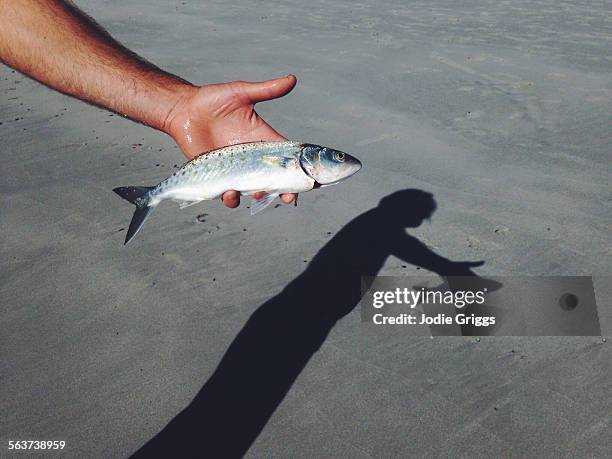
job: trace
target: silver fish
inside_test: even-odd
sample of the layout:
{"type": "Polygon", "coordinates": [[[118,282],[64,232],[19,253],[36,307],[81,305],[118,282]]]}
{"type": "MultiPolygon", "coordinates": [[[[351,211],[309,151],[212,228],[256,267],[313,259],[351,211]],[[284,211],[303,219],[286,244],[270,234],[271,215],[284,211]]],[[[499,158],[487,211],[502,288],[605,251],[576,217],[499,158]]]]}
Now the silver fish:
{"type": "Polygon", "coordinates": [[[281,193],[301,193],[317,188],[332,185],[355,174],[362,167],[359,160],[341,151],[316,145],[291,141],[280,142],[259,142],[239,144],[204,153],[186,163],[178,170],[154,187],[131,186],[115,188],[113,191],[136,206],[125,240],[125,245],[131,240],[142,226],[153,208],[163,201],[169,199],[180,202],[180,207],[184,208],[204,200],[212,200],[218,198],[227,190],[237,190],[243,195],[252,195],[257,192],[265,192],[264,197],[254,202],[251,207],[251,214],[255,214],[269,205],[281,193]]]}

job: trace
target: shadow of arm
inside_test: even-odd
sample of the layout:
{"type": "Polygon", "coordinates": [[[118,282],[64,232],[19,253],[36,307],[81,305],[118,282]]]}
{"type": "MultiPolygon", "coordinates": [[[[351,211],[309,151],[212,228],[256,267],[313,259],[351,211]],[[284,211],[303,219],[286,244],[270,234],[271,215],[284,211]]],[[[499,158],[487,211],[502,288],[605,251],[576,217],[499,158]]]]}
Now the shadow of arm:
{"type": "Polygon", "coordinates": [[[439,255],[429,248],[423,243],[413,236],[406,235],[392,247],[392,254],[406,262],[428,270],[442,276],[473,276],[477,275],[470,269],[483,265],[484,261],[470,262],[458,262],[452,261],[439,255]]]}

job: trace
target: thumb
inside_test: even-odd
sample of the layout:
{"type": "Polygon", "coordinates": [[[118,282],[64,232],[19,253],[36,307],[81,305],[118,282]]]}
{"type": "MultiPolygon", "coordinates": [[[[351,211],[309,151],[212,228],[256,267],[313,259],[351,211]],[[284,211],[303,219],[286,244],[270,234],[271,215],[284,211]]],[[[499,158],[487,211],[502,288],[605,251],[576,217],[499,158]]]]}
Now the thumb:
{"type": "Polygon", "coordinates": [[[277,98],[284,96],[292,90],[296,84],[297,80],[294,75],[288,75],[285,77],[253,83],[247,82],[243,83],[243,91],[253,104],[260,102],[277,98]]]}

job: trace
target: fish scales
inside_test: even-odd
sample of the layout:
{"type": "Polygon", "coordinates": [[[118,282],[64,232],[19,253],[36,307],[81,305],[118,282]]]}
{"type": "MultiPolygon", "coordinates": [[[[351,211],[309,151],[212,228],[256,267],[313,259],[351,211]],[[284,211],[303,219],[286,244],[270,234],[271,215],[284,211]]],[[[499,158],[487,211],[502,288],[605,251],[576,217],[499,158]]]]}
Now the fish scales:
{"type": "Polygon", "coordinates": [[[163,181],[150,193],[150,205],[156,205],[167,198],[182,201],[196,201],[216,199],[229,189],[233,189],[247,195],[259,191],[274,193],[306,192],[313,188],[314,180],[303,171],[299,163],[300,144],[296,142],[265,142],[253,144],[232,146],[214,152],[201,155],[186,164],[180,169],[163,181]]]}

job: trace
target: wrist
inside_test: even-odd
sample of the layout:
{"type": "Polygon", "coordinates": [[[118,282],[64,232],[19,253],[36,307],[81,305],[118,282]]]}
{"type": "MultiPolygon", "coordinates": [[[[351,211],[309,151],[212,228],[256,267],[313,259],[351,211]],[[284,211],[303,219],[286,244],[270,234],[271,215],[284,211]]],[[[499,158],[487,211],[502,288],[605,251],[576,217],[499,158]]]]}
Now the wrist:
{"type": "Polygon", "coordinates": [[[187,112],[189,103],[193,98],[199,87],[187,82],[179,81],[172,84],[164,84],[159,90],[159,95],[161,102],[159,105],[159,111],[157,116],[155,128],[176,139],[177,128],[177,121],[180,117],[179,114],[187,112]]]}
{"type": "Polygon", "coordinates": [[[155,82],[155,87],[151,94],[150,100],[151,108],[150,112],[152,115],[150,120],[144,122],[154,128],[174,137],[174,125],[173,121],[176,117],[177,113],[184,111],[187,101],[191,99],[198,88],[190,83],[179,79],[173,79],[155,82]]]}

